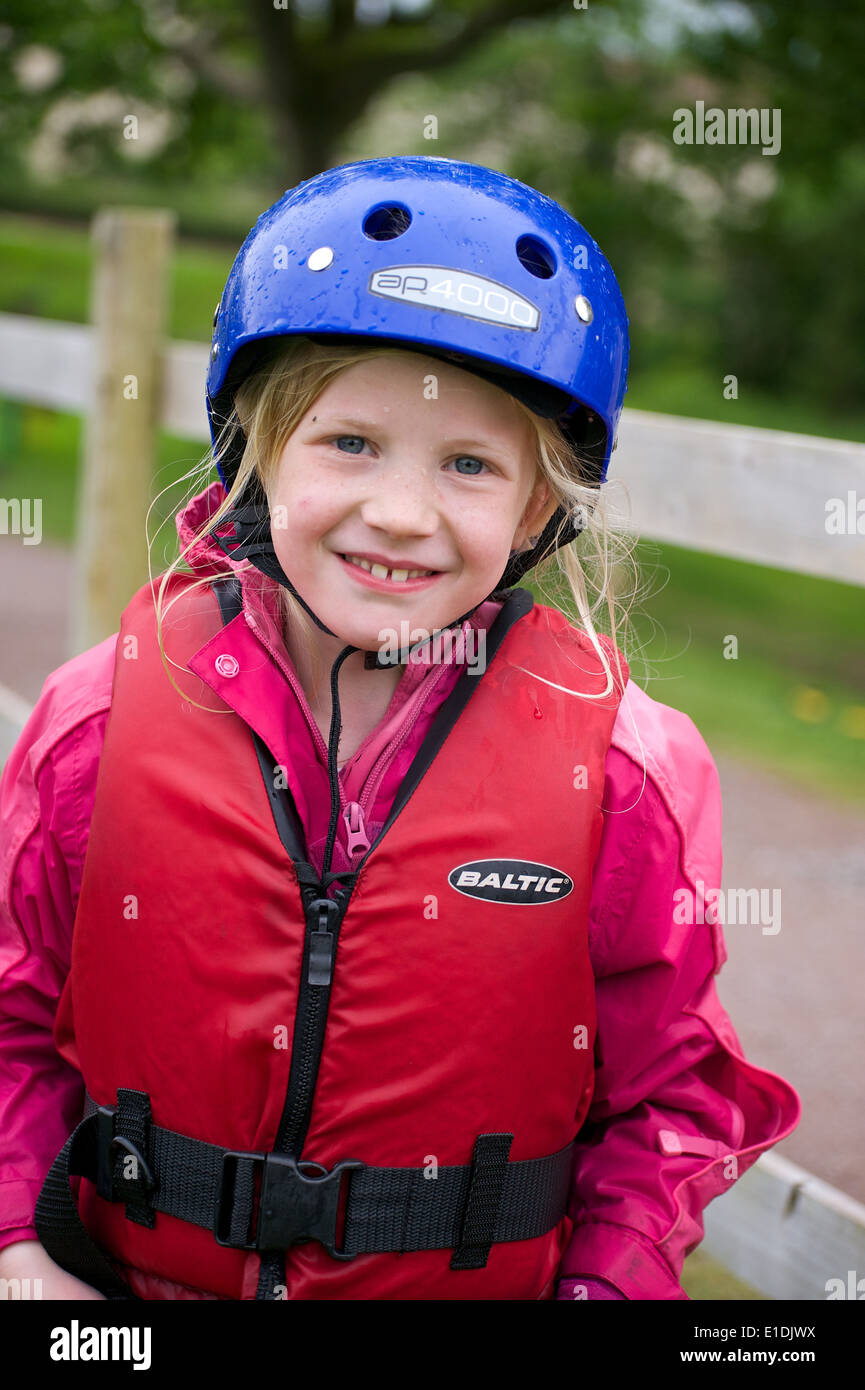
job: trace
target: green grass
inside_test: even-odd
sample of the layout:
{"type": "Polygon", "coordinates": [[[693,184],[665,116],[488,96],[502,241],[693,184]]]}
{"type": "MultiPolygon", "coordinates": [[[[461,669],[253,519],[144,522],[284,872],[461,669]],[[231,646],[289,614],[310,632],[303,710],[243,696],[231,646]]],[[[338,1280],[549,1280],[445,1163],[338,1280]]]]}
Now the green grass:
{"type": "Polygon", "coordinates": [[[865,441],[865,410],[842,415],[822,410],[812,402],[795,399],[785,400],[751,391],[739,383],[740,395],[738,400],[724,400],[722,378],[714,380],[704,372],[685,364],[672,363],[657,371],[643,372],[632,366],[632,377],[625,399],[625,407],[721,422],[859,442],[865,441]]]}
{"type": "MultiPolygon", "coordinates": [[[[40,219],[6,214],[0,220],[0,311],[83,323],[89,320],[92,253],[89,235],[85,228],[48,223],[40,219]]],[[[173,264],[168,331],[168,337],[202,341],[210,340],[213,313],[238,246],[183,240],[177,243],[173,264]]]]}
{"type": "Polygon", "coordinates": [[[698,1247],[684,1262],[681,1280],[682,1286],[691,1300],[704,1301],[773,1301],[739,1279],[698,1247]]]}

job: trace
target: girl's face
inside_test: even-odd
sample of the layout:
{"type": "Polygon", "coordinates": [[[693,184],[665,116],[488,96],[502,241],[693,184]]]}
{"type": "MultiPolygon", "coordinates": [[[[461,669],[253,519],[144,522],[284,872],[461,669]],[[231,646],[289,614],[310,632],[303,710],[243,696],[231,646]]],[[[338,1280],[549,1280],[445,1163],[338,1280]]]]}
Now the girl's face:
{"type": "Polygon", "coordinates": [[[400,634],[402,621],[432,632],[476,607],[498,584],[511,551],[542,528],[557,507],[545,482],[536,482],[533,428],[506,392],[450,364],[406,350],[354,364],[330,382],[297,425],[280,456],[270,498],[273,542],[281,567],[312,611],[345,643],[364,649],[379,648],[385,628],[400,634]],[[395,576],[357,566],[348,556],[397,571],[395,576]],[[405,579],[405,570],[433,572],[405,579]]]}

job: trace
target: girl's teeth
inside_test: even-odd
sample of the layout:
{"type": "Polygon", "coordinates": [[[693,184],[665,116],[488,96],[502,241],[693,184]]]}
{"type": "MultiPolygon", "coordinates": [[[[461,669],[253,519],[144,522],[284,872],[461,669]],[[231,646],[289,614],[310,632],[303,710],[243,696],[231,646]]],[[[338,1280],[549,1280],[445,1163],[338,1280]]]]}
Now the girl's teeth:
{"type": "Polygon", "coordinates": [[[425,576],[433,572],[429,571],[398,569],[388,570],[387,566],[377,563],[372,563],[359,557],[348,556],[344,557],[350,562],[364,568],[380,579],[385,579],[389,578],[397,582],[403,582],[409,578],[425,576]]]}

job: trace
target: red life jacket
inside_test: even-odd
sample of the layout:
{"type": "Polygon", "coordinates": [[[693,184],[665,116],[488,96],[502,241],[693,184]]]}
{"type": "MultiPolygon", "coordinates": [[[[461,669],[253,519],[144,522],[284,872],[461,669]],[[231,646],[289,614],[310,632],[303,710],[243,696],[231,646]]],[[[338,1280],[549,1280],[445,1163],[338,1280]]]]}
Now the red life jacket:
{"type": "MultiPolygon", "coordinates": [[[[302,1158],[330,1167],[349,1156],[371,1165],[427,1170],[470,1163],[478,1134],[513,1134],[509,1163],[554,1154],[574,1140],[593,1095],[596,1015],[586,927],[592,871],[600,843],[605,760],[622,687],[590,701],[555,689],[602,693],[607,681],[590,640],[553,608],[534,604],[525,590],[499,616],[505,630],[482,675],[460,674],[473,688],[451,727],[430,730],[437,751],[416,786],[360,864],[332,953],[325,1031],[302,1132],[302,1158]]],[[[172,687],[158,651],[151,588],[145,584],[124,611],[118,640],[113,689],[67,979],[54,1027],[57,1049],[81,1071],[93,1100],[113,1106],[119,1087],[148,1093],[154,1125],[229,1149],[272,1152],[287,1105],[298,1011],[305,987],[304,943],[308,927],[297,871],[280,838],[248,725],[183,666],[222,626],[215,595],[173,576],[165,599],[178,598],[163,629],[173,677],[189,700],[172,687]]],[[[139,1297],[343,1299],[534,1299],[554,1297],[556,1272],[573,1227],[566,1214],[544,1236],[497,1241],[482,1268],[451,1268],[452,1248],[377,1251],[339,1260],[314,1239],[285,1250],[284,1288],[262,1296],[259,1252],[223,1246],[203,1227],[159,1211],[150,1226],[127,1218],[122,1201],[107,1201],[82,1177],[78,1205],[83,1223],[139,1297]]]]}

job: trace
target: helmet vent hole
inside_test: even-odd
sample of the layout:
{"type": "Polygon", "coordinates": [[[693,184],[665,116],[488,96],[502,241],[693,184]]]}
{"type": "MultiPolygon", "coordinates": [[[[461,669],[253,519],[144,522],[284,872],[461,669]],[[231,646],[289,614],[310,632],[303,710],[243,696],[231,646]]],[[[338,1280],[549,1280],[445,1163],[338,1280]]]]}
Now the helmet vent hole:
{"type": "Polygon", "coordinates": [[[516,252],[521,263],[527,271],[538,278],[551,278],[556,272],[556,260],[551,248],[538,238],[531,235],[524,235],[516,242],[516,252]]]}
{"type": "Polygon", "coordinates": [[[387,241],[402,235],[410,226],[412,219],[411,213],[404,205],[394,204],[382,204],[372,209],[363,221],[363,231],[368,238],[380,241],[387,241]]]}

